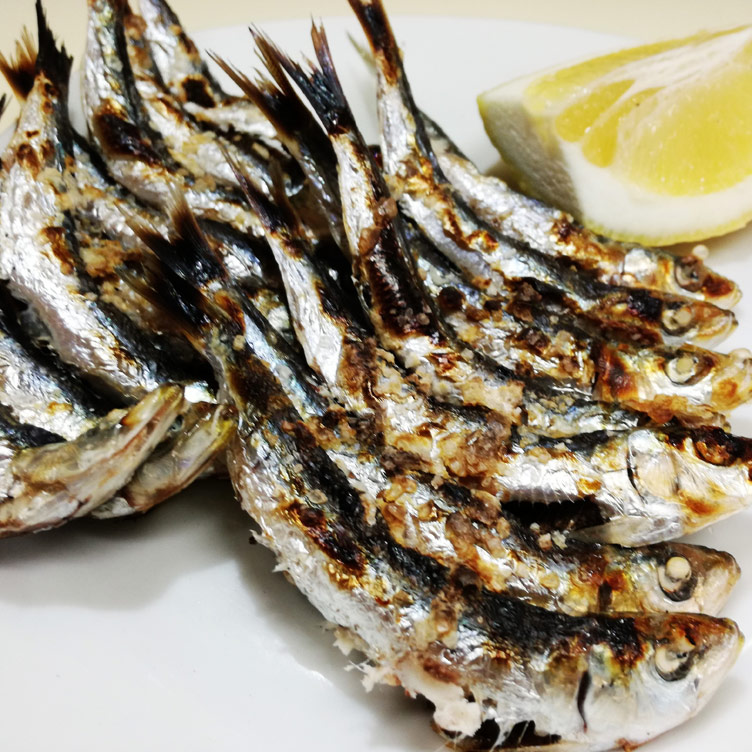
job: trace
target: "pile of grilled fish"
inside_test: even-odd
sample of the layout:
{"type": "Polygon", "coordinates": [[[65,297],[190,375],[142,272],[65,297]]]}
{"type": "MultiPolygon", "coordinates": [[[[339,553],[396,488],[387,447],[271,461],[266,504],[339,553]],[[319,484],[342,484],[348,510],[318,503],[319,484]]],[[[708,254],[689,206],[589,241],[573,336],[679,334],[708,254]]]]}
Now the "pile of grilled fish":
{"type": "Polygon", "coordinates": [[[228,472],[238,500],[255,522],[256,538],[275,552],[279,566],[331,623],[341,648],[362,653],[367,683],[394,684],[433,703],[435,726],[455,748],[582,751],[633,748],[692,716],[705,704],[739,654],[742,637],[735,623],[717,616],[740,573],[732,555],[673,540],[747,507],[752,501],[752,440],[728,434],[728,413],[752,397],[752,354],[706,350],[734,330],[738,287],[705,266],[701,251],[683,257],[600,239],[562,214],[481,173],[415,102],[381,0],[350,0],[370,46],[363,55],[377,80],[380,145],[365,143],[341,87],[323,28],[313,24],[314,59],[296,63],[258,29],[251,32],[263,69],[250,77],[217,56],[213,59],[243,91],[233,96],[222,88],[164,0],[141,0],[138,14],[123,0],[88,0],[89,24],[82,83],[86,136],[72,129],[67,110],[71,57],[55,42],[38,1],[38,43],[26,35],[0,68],[21,102],[21,116],[1,162],[0,189],[0,536],[47,529],[86,514],[105,519],[146,511],[205,474],[228,472]]]}

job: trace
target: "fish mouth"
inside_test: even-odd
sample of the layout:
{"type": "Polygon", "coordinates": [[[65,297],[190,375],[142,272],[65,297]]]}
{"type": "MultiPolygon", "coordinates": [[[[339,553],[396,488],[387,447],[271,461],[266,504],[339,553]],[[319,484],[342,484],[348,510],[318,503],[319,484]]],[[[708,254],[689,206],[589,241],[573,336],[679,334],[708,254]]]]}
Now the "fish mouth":
{"type": "Polygon", "coordinates": [[[697,694],[698,702],[698,710],[706,704],[718,688],[739,657],[745,642],[745,638],[738,625],[730,619],[720,619],[717,634],[709,638],[709,644],[703,657],[703,670],[699,679],[697,694]]]}

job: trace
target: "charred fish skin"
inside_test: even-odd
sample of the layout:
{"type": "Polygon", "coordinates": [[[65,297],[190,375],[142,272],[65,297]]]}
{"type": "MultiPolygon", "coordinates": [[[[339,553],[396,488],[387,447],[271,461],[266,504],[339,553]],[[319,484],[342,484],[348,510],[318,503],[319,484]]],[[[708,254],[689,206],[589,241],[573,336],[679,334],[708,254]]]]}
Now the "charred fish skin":
{"type": "MultiPolygon", "coordinates": [[[[523,530],[488,493],[474,493],[434,479],[430,485],[388,455],[388,449],[381,446],[380,431],[388,438],[388,444],[399,446],[388,426],[394,416],[377,422],[380,430],[374,437],[351,432],[336,436],[332,431],[337,413],[326,399],[300,399],[309,389],[298,365],[287,356],[270,330],[260,328],[255,335],[246,331],[248,326],[257,326],[239,302],[232,303],[231,281],[224,278],[187,207],[183,206],[173,216],[174,232],[169,244],[155,234],[141,233],[141,237],[186,280],[209,296],[221,295],[228,332],[222,330],[222,315],[209,325],[209,341],[231,341],[233,350],[242,351],[242,342],[284,386],[285,395],[317,437],[326,443],[327,455],[358,484],[363,504],[382,515],[391,536],[400,544],[446,566],[470,568],[490,589],[513,595],[540,607],[575,613],[612,610],[611,601],[620,609],[677,610],[680,604],[718,608],[738,577],[738,568],[731,557],[690,547],[678,552],[670,546],[634,551],[606,546],[595,547],[577,542],[570,548],[563,536],[537,536],[523,530]],[[616,593],[606,598],[603,594],[613,581],[616,593]],[[616,585],[615,572],[621,572],[621,581],[616,585]]],[[[284,215],[283,204],[273,205],[259,192],[252,194],[249,186],[250,199],[276,242],[291,218],[284,215]]],[[[299,297],[315,297],[317,285],[325,284],[306,263],[300,245],[285,251],[311,274],[310,289],[298,288],[299,297]]],[[[365,426],[372,424],[366,399],[365,426]]],[[[289,226],[287,244],[294,233],[289,226]]]]}
{"type": "Polygon", "coordinates": [[[458,270],[438,254],[414,225],[407,221],[408,239],[426,289],[437,301],[444,318],[460,340],[482,352],[500,365],[510,369],[522,378],[533,376],[546,377],[569,387],[582,396],[647,413],[656,422],[663,423],[674,417],[693,423],[723,423],[723,416],[752,397],[752,359],[745,349],[722,354],[687,344],[674,348],[609,341],[570,320],[565,311],[553,314],[540,306],[540,297],[533,288],[522,286],[513,296],[490,296],[466,282],[458,270]]]}
{"type": "MultiPolygon", "coordinates": [[[[50,434],[46,431],[44,445],[18,445],[19,430],[9,433],[7,419],[3,430],[0,511],[0,537],[4,537],[43,530],[58,526],[75,517],[84,516],[104,502],[125,483],[159,443],[179,413],[183,400],[183,390],[174,385],[165,385],[156,389],[130,408],[113,411],[97,421],[93,427],[72,441],[50,443],[50,434]]],[[[29,426],[21,428],[27,436],[29,426]]]]}
{"type": "Polygon", "coordinates": [[[270,371],[248,351],[233,346],[234,333],[222,335],[214,334],[210,343],[220,378],[236,402],[240,415],[239,432],[230,450],[230,473],[243,505],[262,528],[260,540],[274,550],[282,567],[325,617],[357,636],[374,666],[374,677],[389,677],[412,694],[425,694],[437,707],[435,718],[438,726],[471,736],[487,718],[497,723],[502,740],[520,718],[533,721],[538,729],[588,750],[608,748],[620,739],[645,740],[697,710],[696,668],[676,680],[667,696],[655,661],[669,677],[659,641],[672,645],[691,630],[692,642],[705,648],[697,660],[707,665],[712,654],[714,686],[738,653],[740,638],[736,625],[707,617],[682,616],[613,619],[564,617],[480,590],[467,592],[447,569],[394,543],[377,515],[369,524],[362,502],[342,472],[322,450],[270,371]],[[600,711],[615,697],[633,697],[628,719],[621,715],[618,736],[600,711]],[[583,676],[593,671],[597,677],[584,698],[594,720],[584,724],[576,702],[583,676]],[[652,695],[660,690],[665,703],[660,719],[650,712],[652,695]],[[541,636],[534,644],[520,645],[519,632],[541,636]]]}
{"type": "Polygon", "coordinates": [[[198,121],[212,126],[231,135],[235,132],[267,141],[275,141],[274,128],[259,110],[245,98],[228,95],[221,87],[212,75],[194,43],[181,26],[179,19],[170,6],[163,0],[139,0],[140,11],[146,22],[145,33],[155,63],[164,82],[171,92],[198,121]]]}
{"type": "Polygon", "coordinates": [[[126,323],[99,301],[82,265],[62,172],[71,147],[66,98],[70,59],[64,51],[58,51],[39,5],[40,49],[33,86],[23,105],[19,124],[6,153],[6,171],[0,208],[0,275],[8,281],[11,293],[31,306],[48,329],[55,349],[63,360],[82,367],[84,373],[107,391],[130,399],[139,397],[170,378],[153,359],[139,357],[152,354],[145,343],[130,336],[126,323]]]}
{"type": "Polygon", "coordinates": [[[228,140],[210,131],[200,129],[193,118],[169,92],[164,85],[145,40],[145,21],[126,6],[122,19],[126,41],[127,54],[137,93],[153,129],[159,132],[173,159],[193,175],[213,179],[225,184],[234,185],[234,174],[227,163],[226,153],[242,163],[245,171],[258,186],[264,187],[271,183],[267,165],[253,152],[239,150],[228,140]]]}
{"type": "Polygon", "coordinates": [[[183,192],[192,209],[202,217],[228,223],[242,231],[253,231],[253,218],[244,211],[242,200],[234,191],[215,185],[214,181],[181,174],[161,136],[152,129],[137,91],[127,52],[123,23],[124,5],[114,0],[89,0],[89,18],[84,73],[84,111],[91,136],[114,178],[146,203],[159,207],[168,206],[173,190],[177,187],[183,192]]]}
{"type": "Polygon", "coordinates": [[[357,14],[374,52],[379,80],[378,102],[382,132],[382,150],[386,172],[405,212],[411,216],[437,247],[459,267],[470,281],[487,289],[502,287],[510,280],[531,280],[542,289],[565,297],[573,311],[620,329],[625,337],[642,336],[675,345],[689,338],[704,342],[718,341],[729,334],[737,323],[733,314],[709,303],[656,291],[606,286],[587,273],[570,269],[568,265],[512,238],[504,237],[474,215],[455,193],[442,174],[432,150],[406,79],[398,49],[382,4],[352,0],[351,5],[357,14]]]}
{"type": "Polygon", "coordinates": [[[600,238],[576,222],[566,213],[517,192],[498,177],[483,175],[432,119],[422,113],[422,119],[434,153],[442,172],[472,209],[479,217],[504,234],[527,242],[547,254],[569,258],[595,274],[605,284],[641,287],[704,300],[724,308],[731,308],[741,299],[741,291],[735,283],[708,268],[699,255],[676,256],[660,249],[626,245],[600,238]]]}
{"type": "Polygon", "coordinates": [[[236,412],[233,406],[225,404],[195,403],[184,410],[165,438],[145,462],[140,465],[128,483],[112,498],[89,513],[98,520],[144,513],[186,488],[203,473],[220,455],[226,448],[234,433],[236,424],[236,412]]]}

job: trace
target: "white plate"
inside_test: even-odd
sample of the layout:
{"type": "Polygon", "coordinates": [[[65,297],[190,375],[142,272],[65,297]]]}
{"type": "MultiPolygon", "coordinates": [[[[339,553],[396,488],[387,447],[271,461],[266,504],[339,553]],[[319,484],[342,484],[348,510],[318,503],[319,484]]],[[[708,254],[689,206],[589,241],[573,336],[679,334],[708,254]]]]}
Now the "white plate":
{"type": "MultiPolygon", "coordinates": [[[[352,751],[433,752],[441,747],[424,703],[406,700],[397,689],[378,688],[368,696],[345,658],[336,650],[317,613],[282,576],[272,573],[273,557],[248,541],[249,521],[236,505],[226,484],[204,483],[142,518],[111,523],[81,521],[48,533],[0,542],[0,749],[10,752],[89,752],[161,752],[352,751]]],[[[494,164],[495,155],[482,130],[474,102],[475,94],[503,80],[573,58],[623,47],[623,40],[580,30],[478,19],[395,17],[394,21],[417,100],[484,169],[494,164]]],[[[653,752],[739,752],[750,749],[748,710],[752,703],[752,660],[747,650],[708,708],[697,718],[647,747],[653,752]]],[[[345,31],[359,32],[351,18],[326,21],[339,71],[368,138],[376,137],[372,83],[346,39],[345,31]]],[[[746,573],[752,572],[752,516],[746,512],[693,539],[734,552],[746,573]]],[[[752,234],[744,231],[715,244],[712,265],[752,291],[752,273],[746,253],[752,234]]],[[[197,40],[248,70],[255,64],[246,28],[231,28],[196,34],[197,40]]],[[[307,20],[263,25],[277,42],[292,53],[309,48],[307,20]]],[[[752,586],[744,576],[725,613],[752,629],[752,586]]],[[[751,345],[749,310],[744,302],[738,309],[742,325],[725,347],[751,345]]],[[[752,436],[752,410],[739,410],[736,431],[752,436]]]]}

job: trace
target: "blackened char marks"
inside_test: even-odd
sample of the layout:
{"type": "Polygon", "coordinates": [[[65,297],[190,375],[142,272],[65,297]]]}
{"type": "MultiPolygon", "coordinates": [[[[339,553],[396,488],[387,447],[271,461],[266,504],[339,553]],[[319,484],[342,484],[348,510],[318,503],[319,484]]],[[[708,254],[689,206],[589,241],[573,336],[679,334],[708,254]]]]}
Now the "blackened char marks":
{"type": "Polygon", "coordinates": [[[149,143],[143,139],[140,129],[114,112],[104,109],[94,115],[93,128],[97,137],[110,156],[135,159],[143,162],[151,166],[158,166],[161,160],[149,143]]]}
{"type": "Polygon", "coordinates": [[[193,103],[201,107],[212,108],[216,104],[208,85],[206,79],[200,76],[188,76],[182,80],[181,85],[184,97],[186,102],[193,103]]]}

